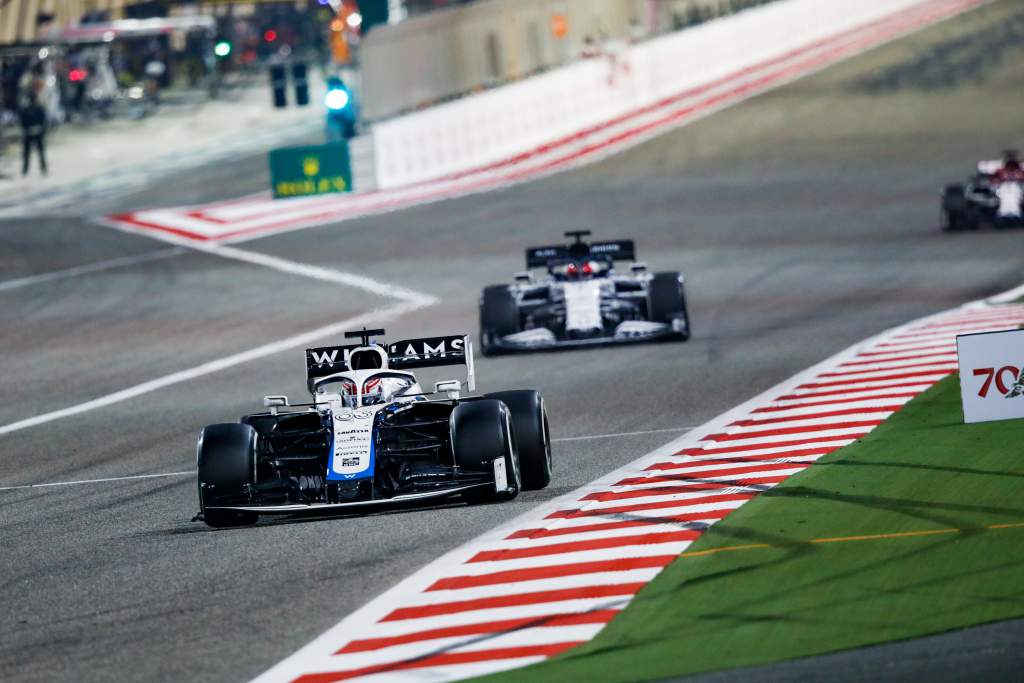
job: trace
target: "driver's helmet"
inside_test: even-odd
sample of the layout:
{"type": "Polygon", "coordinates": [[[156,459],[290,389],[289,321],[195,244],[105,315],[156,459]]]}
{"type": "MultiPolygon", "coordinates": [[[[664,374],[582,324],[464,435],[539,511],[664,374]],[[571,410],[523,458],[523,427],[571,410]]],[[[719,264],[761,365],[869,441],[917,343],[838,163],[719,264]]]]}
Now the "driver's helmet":
{"type": "Polygon", "coordinates": [[[358,399],[356,384],[350,380],[345,380],[340,383],[339,393],[341,397],[343,406],[349,408],[356,408],[358,399]]]}
{"type": "Polygon", "coordinates": [[[1003,155],[1003,161],[1004,169],[1009,170],[1020,170],[1021,168],[1020,156],[1018,150],[1006,150],[1003,155]]]}
{"type": "Polygon", "coordinates": [[[384,402],[384,390],[382,379],[378,377],[368,379],[364,383],[363,389],[362,404],[365,406],[378,404],[384,402]]]}

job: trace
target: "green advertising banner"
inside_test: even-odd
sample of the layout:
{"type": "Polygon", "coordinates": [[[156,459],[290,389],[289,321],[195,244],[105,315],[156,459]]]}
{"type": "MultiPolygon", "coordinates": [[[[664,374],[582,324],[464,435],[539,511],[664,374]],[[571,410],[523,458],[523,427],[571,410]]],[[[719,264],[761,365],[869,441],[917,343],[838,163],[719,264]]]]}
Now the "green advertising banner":
{"type": "Polygon", "coordinates": [[[350,159],[347,142],[333,142],[322,145],[281,148],[272,150],[269,155],[272,190],[274,198],[286,198],[352,191],[350,159]]]}

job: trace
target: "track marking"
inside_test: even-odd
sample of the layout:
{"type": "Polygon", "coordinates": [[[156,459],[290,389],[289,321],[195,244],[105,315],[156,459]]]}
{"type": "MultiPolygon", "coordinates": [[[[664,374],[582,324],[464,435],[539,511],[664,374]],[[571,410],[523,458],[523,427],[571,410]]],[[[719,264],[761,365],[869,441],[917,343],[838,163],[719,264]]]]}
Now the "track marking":
{"type": "Polygon", "coordinates": [[[1016,302],[1024,296],[1024,283],[1021,286],[994,296],[987,300],[987,303],[994,305],[1005,304],[1012,304],[1016,302]]]}
{"type": "Polygon", "coordinates": [[[322,338],[341,334],[348,329],[363,325],[375,325],[402,315],[438,303],[436,297],[391,284],[380,282],[367,277],[297,262],[226,246],[191,244],[194,250],[313,279],[352,287],[377,296],[398,299],[399,303],[376,309],[327,325],[160,377],[81,403],[20,420],[0,426],[0,436],[113,405],[171,386],[203,377],[235,366],[299,347],[311,344],[322,338]]]}
{"type": "Polygon", "coordinates": [[[168,258],[186,253],[186,248],[178,246],[145,254],[111,259],[94,263],[4,281],[0,281],[0,292],[7,291],[20,288],[114,269],[168,258]]]}
{"type": "Polygon", "coordinates": [[[703,557],[728,552],[738,552],[763,549],[782,549],[817,544],[843,543],[925,537],[929,536],[971,533],[982,531],[1017,529],[1024,528],[1024,523],[1005,523],[968,528],[949,528],[930,530],[913,531],[838,537],[829,537],[774,544],[749,544],[708,549],[709,550],[683,552],[678,557],[685,558],[703,557]]]}
{"type": "Polygon", "coordinates": [[[356,288],[378,296],[389,297],[415,304],[420,308],[436,304],[439,300],[435,297],[394,284],[384,283],[368,277],[298,262],[224,245],[211,245],[197,244],[194,249],[210,254],[312,279],[356,288]]]}
{"type": "Polygon", "coordinates": [[[570,437],[564,437],[551,439],[551,443],[560,442],[568,442],[599,439],[628,437],[633,436],[663,433],[670,433],[687,432],[693,429],[693,427],[684,427],[680,428],[669,428],[637,431],[589,435],[570,437]]]}
{"type": "Polygon", "coordinates": [[[189,471],[187,472],[175,472],[100,478],[96,479],[66,481],[7,486],[0,486],[0,491],[19,490],[26,489],[69,486],[87,484],[102,483],[135,480],[172,477],[195,476],[195,471],[189,471]]]}
{"type": "Polygon", "coordinates": [[[151,380],[81,403],[0,426],[0,436],[113,405],[178,384],[203,377],[229,368],[312,343],[325,337],[339,335],[349,329],[363,325],[377,324],[423,307],[421,303],[401,303],[385,308],[377,309],[334,323],[241,352],[233,354],[151,380]]]}

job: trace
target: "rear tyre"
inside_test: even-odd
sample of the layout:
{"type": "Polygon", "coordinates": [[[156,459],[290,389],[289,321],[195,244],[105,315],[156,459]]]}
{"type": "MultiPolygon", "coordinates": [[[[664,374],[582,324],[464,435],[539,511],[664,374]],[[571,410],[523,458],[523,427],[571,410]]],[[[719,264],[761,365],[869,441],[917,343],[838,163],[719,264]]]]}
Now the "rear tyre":
{"type": "Polygon", "coordinates": [[[965,192],[965,188],[961,185],[951,185],[944,188],[940,216],[940,223],[943,231],[957,231],[977,228],[970,219],[969,207],[965,192]]]}
{"type": "Polygon", "coordinates": [[[648,293],[648,309],[650,320],[654,322],[672,324],[673,320],[682,319],[685,325],[685,330],[679,334],[684,341],[689,339],[691,334],[691,328],[686,301],[682,274],[677,272],[660,272],[654,274],[649,284],[648,293]]]}
{"type": "Polygon", "coordinates": [[[212,527],[229,527],[249,525],[258,522],[258,514],[254,512],[208,509],[208,503],[224,498],[237,500],[245,495],[247,486],[255,483],[256,447],[256,431],[251,425],[234,423],[208,425],[201,433],[197,447],[198,491],[200,508],[205,522],[212,527]]]}
{"type": "Polygon", "coordinates": [[[515,390],[488,394],[486,398],[501,400],[510,411],[521,475],[523,490],[542,490],[550,483],[552,471],[552,459],[548,420],[544,401],[538,392],[531,390],[515,390]]]}
{"type": "Polygon", "coordinates": [[[495,460],[505,458],[506,488],[497,492],[494,486],[484,486],[464,492],[463,497],[471,504],[509,501],[517,496],[522,486],[519,463],[510,411],[504,403],[497,400],[486,399],[457,404],[451,416],[450,423],[455,464],[460,468],[475,473],[493,473],[495,460]]]}
{"type": "Polygon", "coordinates": [[[481,350],[484,356],[492,356],[498,353],[494,343],[497,339],[520,331],[520,323],[518,306],[514,295],[507,285],[492,285],[485,288],[481,297],[480,312],[481,338],[481,350]]]}

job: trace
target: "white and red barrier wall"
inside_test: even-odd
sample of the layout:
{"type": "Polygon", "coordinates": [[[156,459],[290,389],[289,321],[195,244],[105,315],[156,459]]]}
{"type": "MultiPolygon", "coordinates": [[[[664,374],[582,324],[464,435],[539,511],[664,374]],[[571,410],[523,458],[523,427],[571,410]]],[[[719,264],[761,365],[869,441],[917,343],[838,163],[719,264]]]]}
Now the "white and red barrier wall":
{"type": "Polygon", "coordinates": [[[927,0],[782,0],[631,47],[610,48],[608,56],[590,59],[491,91],[377,124],[372,130],[377,188],[390,189],[427,181],[497,163],[655,103],[659,100],[709,83],[835,35],[923,3],[927,0]]]}

